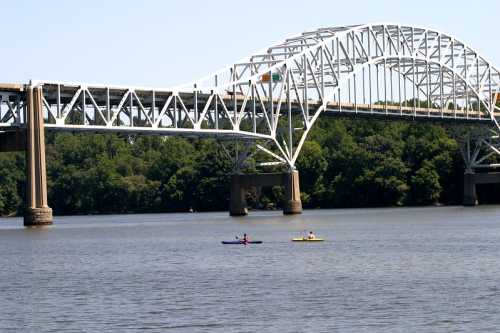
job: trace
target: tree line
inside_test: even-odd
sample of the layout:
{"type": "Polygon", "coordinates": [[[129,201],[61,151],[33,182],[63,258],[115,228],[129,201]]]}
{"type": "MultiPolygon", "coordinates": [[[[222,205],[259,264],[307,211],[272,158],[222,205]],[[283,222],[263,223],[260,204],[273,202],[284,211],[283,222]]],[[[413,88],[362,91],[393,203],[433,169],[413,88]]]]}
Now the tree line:
{"type": "MultiPolygon", "coordinates": [[[[227,210],[228,206],[230,176],[233,166],[217,142],[210,139],[189,139],[174,137],[140,136],[134,140],[115,134],[78,134],[49,132],[46,136],[46,152],[49,203],[55,214],[137,213],[227,210]]],[[[327,119],[317,121],[296,164],[300,174],[301,197],[305,208],[363,207],[443,204],[460,204],[462,199],[463,163],[458,144],[445,126],[412,122],[390,122],[366,120],[327,119]]],[[[25,200],[25,161],[24,152],[0,154],[0,215],[22,214],[25,200]]],[[[280,207],[282,188],[266,188],[261,191],[249,191],[248,196],[249,205],[255,208],[280,207]]],[[[480,193],[482,202],[494,202],[499,190],[497,186],[487,186],[480,193]]],[[[266,171],[278,171],[276,167],[266,171]]],[[[249,172],[256,171],[250,166],[249,172]]]]}

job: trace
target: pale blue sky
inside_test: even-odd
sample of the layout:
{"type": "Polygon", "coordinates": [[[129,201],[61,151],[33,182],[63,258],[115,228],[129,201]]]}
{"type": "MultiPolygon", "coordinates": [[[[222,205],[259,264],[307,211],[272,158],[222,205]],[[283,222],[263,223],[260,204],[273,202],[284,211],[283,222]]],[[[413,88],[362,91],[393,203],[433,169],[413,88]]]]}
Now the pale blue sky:
{"type": "Polygon", "coordinates": [[[2,35],[2,68],[0,82],[26,82],[30,79],[56,80],[141,86],[168,87],[197,79],[232,63],[249,54],[289,35],[320,27],[368,23],[387,22],[423,26],[449,33],[469,44],[495,65],[500,66],[499,20],[500,0],[463,1],[421,0],[407,1],[385,0],[353,0],[349,1],[323,0],[286,1],[276,0],[231,1],[227,0],[195,1],[191,0],[139,1],[124,0],[44,1],[15,0],[2,2],[2,16],[0,20],[2,35]]]}

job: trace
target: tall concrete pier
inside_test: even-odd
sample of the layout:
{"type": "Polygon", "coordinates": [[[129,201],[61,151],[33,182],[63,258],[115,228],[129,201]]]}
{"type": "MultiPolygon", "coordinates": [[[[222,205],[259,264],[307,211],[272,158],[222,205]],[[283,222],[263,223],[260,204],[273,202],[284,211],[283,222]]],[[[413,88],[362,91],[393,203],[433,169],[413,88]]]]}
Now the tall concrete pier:
{"type": "Polygon", "coordinates": [[[284,186],[283,214],[302,214],[302,205],[300,197],[299,174],[297,170],[294,170],[288,173],[249,174],[237,174],[233,175],[231,180],[230,197],[230,216],[243,216],[248,214],[246,199],[245,197],[246,191],[249,187],[278,186],[284,186]]]}
{"type": "Polygon", "coordinates": [[[29,86],[26,92],[27,111],[27,128],[26,132],[27,138],[26,152],[27,198],[27,205],[24,217],[24,226],[40,226],[52,224],[53,219],[52,214],[52,209],[48,206],[47,197],[46,165],[45,156],[44,125],[42,102],[42,88],[29,86]]]}
{"type": "Polygon", "coordinates": [[[294,170],[291,172],[283,175],[285,194],[284,202],[283,213],[288,215],[295,214],[302,214],[302,205],[300,195],[299,178],[299,174],[297,170],[294,170]]]}

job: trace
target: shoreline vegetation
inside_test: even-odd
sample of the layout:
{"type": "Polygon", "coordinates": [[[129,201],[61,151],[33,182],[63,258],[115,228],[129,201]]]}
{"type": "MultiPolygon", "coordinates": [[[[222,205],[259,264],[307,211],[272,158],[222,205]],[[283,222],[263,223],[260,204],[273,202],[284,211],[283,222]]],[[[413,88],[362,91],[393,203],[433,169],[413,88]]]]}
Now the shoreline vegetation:
{"type": "MultiPolygon", "coordinates": [[[[223,211],[228,208],[231,162],[219,145],[212,139],[189,139],[174,137],[139,136],[133,139],[115,134],[79,134],[46,132],[46,150],[49,203],[56,215],[74,215],[140,213],[223,211]]],[[[445,205],[460,205],[462,200],[463,163],[457,143],[448,128],[434,124],[410,122],[389,122],[369,120],[319,119],[305,144],[297,163],[300,176],[301,196],[304,208],[337,208],[445,205]]],[[[0,153],[0,216],[22,215],[25,195],[25,152],[0,153]]],[[[282,195],[280,186],[249,191],[247,201],[250,209],[279,209],[282,195]]],[[[500,185],[481,185],[478,194],[481,203],[495,203],[500,194],[500,185]]],[[[249,160],[246,172],[256,172],[254,160],[249,160]]],[[[263,172],[278,172],[280,167],[269,167],[263,172]]]]}

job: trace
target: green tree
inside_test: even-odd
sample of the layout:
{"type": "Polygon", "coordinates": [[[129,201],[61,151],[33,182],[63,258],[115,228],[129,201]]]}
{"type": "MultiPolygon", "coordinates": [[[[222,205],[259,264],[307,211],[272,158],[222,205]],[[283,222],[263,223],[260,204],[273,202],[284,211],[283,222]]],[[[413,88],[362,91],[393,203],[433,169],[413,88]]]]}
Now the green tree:
{"type": "Polygon", "coordinates": [[[437,203],[439,199],[442,188],[439,181],[439,176],[433,164],[427,161],[424,161],[421,168],[417,170],[415,174],[411,178],[411,189],[413,202],[417,204],[430,204],[437,203]]]}
{"type": "Polygon", "coordinates": [[[303,146],[301,153],[297,162],[297,167],[300,172],[301,191],[303,191],[302,200],[305,207],[318,207],[325,190],[323,182],[323,175],[326,170],[328,165],[320,144],[314,141],[306,141],[303,146]]]}

